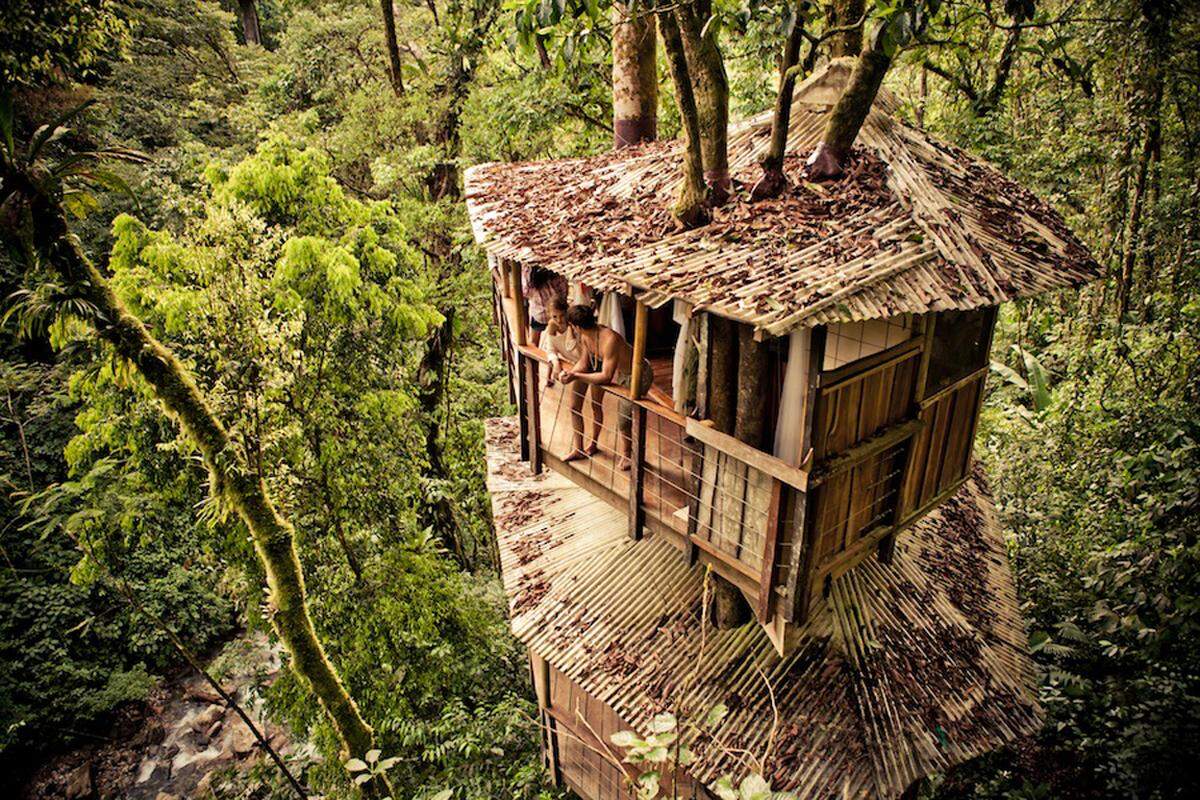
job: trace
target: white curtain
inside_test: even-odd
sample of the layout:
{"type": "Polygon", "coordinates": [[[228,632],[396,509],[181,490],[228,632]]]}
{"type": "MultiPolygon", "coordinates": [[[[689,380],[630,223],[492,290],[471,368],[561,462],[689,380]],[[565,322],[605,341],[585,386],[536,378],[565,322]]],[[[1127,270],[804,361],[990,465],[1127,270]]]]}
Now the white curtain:
{"type": "Polygon", "coordinates": [[[807,388],[807,378],[809,367],[810,331],[806,328],[791,332],[789,339],[789,352],[780,401],[774,445],[774,455],[791,464],[798,465],[803,456],[799,451],[801,441],[801,424],[804,416],[807,388]]]}
{"type": "Polygon", "coordinates": [[[614,292],[605,292],[599,307],[599,322],[615,331],[624,338],[626,337],[619,295],[614,292]]]}
{"type": "Polygon", "coordinates": [[[691,325],[691,304],[681,300],[675,300],[673,308],[673,319],[680,327],[674,351],[672,380],[673,398],[676,411],[682,413],[685,408],[687,387],[685,385],[684,374],[688,354],[691,325]]]}

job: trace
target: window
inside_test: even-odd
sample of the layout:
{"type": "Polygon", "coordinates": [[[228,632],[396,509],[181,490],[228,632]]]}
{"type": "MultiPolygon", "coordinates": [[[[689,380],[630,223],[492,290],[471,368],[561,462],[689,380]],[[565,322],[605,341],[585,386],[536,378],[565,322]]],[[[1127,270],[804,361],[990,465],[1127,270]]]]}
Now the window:
{"type": "Polygon", "coordinates": [[[824,372],[835,369],[907,341],[912,336],[912,320],[909,314],[885,319],[877,319],[851,323],[835,323],[828,326],[823,367],[824,372]]]}
{"type": "Polygon", "coordinates": [[[995,319],[996,307],[986,309],[967,311],[947,311],[938,313],[936,317],[925,395],[930,395],[981,368],[987,364],[991,330],[995,319]]]}

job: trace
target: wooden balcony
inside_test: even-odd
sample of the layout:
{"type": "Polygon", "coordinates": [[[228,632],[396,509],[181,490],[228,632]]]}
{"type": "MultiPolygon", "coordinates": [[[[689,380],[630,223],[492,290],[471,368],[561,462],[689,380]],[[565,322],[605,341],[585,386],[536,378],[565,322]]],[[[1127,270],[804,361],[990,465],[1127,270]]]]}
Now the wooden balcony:
{"type": "MultiPolygon", "coordinates": [[[[954,493],[969,476],[971,444],[983,394],[986,366],[929,378],[935,318],[923,319],[910,339],[836,368],[824,369],[825,329],[814,329],[807,363],[811,364],[802,443],[805,468],[799,468],[662,405],[614,386],[568,387],[549,383],[549,361],[544,351],[523,342],[524,308],[515,298],[497,290],[496,314],[520,423],[521,454],[535,472],[550,467],[626,514],[629,536],[661,535],[675,545],[690,563],[701,561],[741,590],[781,651],[788,623],[803,622],[834,579],[876,552],[889,561],[895,536],[954,493]],[[598,419],[597,452],[585,458],[566,460],[576,447],[589,444],[598,419]],[[628,419],[628,464],[625,470],[621,428],[622,408],[628,419]],[[575,440],[576,421],[585,435],[575,440]]],[[[670,392],[671,360],[651,359],[656,386],[670,392]]],[[[982,352],[990,345],[991,318],[975,322],[988,334],[982,352]]]]}

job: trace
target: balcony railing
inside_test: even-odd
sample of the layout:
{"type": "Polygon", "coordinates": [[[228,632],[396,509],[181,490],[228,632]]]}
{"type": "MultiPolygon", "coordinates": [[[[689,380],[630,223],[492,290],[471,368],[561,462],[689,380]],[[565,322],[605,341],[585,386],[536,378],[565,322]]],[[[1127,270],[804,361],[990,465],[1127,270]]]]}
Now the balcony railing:
{"type": "Polygon", "coordinates": [[[764,623],[792,602],[790,586],[800,564],[797,518],[802,514],[806,472],[654,401],[632,397],[626,388],[611,385],[580,387],[549,383],[549,358],[543,350],[521,342],[517,332],[524,323],[515,300],[497,294],[497,317],[521,422],[522,454],[535,472],[549,466],[626,513],[631,537],[640,538],[647,532],[666,537],[680,548],[683,557],[711,565],[714,571],[738,587],[751,603],[757,618],[764,623]],[[595,430],[596,452],[584,458],[566,460],[578,446],[592,443],[595,430]],[[627,411],[628,457],[622,446],[622,406],[627,411]],[[582,441],[575,439],[576,423],[583,429],[582,441]]]}

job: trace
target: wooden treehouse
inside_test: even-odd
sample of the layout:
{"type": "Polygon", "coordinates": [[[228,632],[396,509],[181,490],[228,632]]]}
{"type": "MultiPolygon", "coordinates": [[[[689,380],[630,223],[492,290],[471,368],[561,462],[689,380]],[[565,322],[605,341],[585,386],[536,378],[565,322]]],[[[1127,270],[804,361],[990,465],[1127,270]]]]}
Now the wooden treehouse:
{"type": "MultiPolygon", "coordinates": [[[[860,134],[846,177],[820,186],[802,181],[802,156],[814,148],[847,74],[837,62],[796,88],[786,165],[793,187],[778,199],[750,204],[740,192],[702,229],[678,233],[668,213],[677,182],[680,142],[656,142],[584,159],[476,166],[466,174],[468,204],[476,237],[490,256],[502,342],[518,416],[488,422],[489,484],[513,631],[528,647],[551,775],[588,800],[633,796],[611,734],[624,728],[645,735],[654,715],[666,709],[695,717],[719,702],[731,709],[716,731],[682,730],[698,759],[676,777],[681,797],[708,797],[714,780],[762,768],[775,787],[806,797],[897,797],[919,779],[1036,730],[1040,720],[1027,641],[990,495],[972,457],[998,303],[1094,279],[1098,266],[1050,207],[975,158],[894,118],[895,100],[881,92],[860,134]],[[523,268],[546,269],[600,301],[601,323],[624,332],[671,407],[619,386],[598,386],[578,409],[560,381],[547,387],[547,353],[530,340],[523,268]],[[703,619],[703,599],[718,578],[744,595],[754,619],[719,630],[703,619]],[[739,402],[761,415],[751,441],[714,422],[714,405],[740,393],[739,402]],[[599,453],[571,462],[573,412],[590,427],[600,410],[599,453]],[[621,403],[632,402],[630,469],[617,468],[621,403]],[[754,376],[728,357],[754,350],[754,376]]],[[[769,135],[769,114],[732,128],[729,159],[736,182],[753,182],[769,135]]]]}

